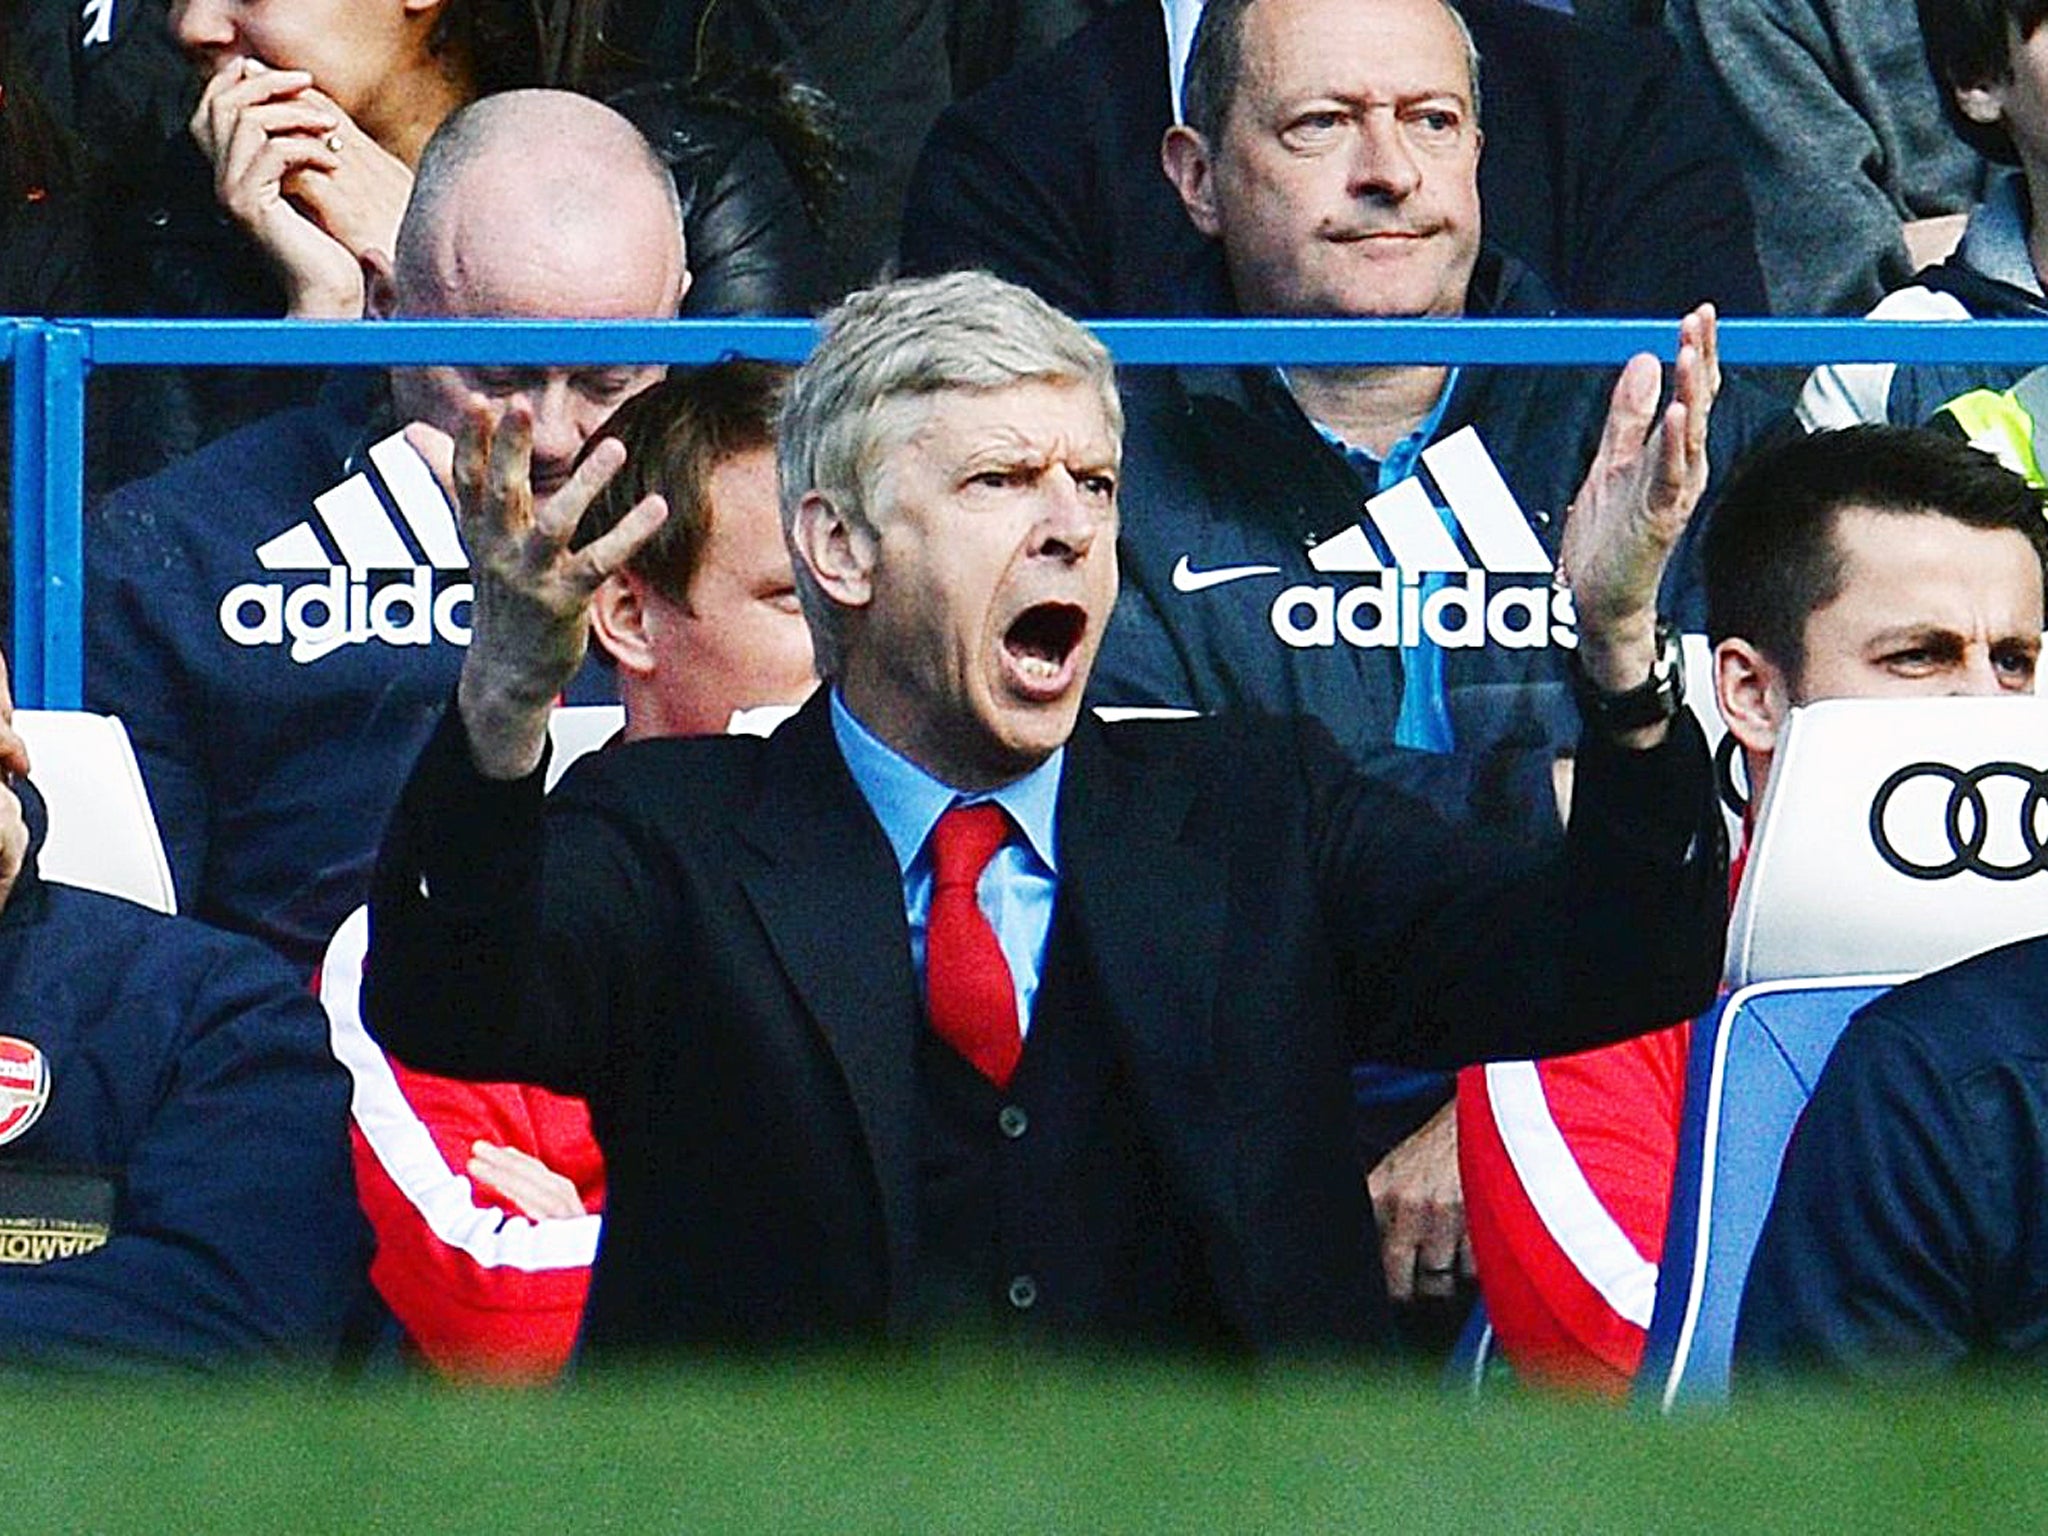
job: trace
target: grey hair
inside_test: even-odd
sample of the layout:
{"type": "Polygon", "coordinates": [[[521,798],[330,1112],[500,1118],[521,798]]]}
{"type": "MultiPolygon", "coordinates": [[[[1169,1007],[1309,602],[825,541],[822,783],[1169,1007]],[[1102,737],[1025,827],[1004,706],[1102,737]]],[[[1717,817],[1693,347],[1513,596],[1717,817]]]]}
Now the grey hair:
{"type": "MultiPolygon", "coordinates": [[[[852,293],[824,317],[819,345],[791,382],[779,416],[777,446],[781,512],[786,536],[793,535],[796,512],[807,493],[818,492],[857,527],[873,533],[888,494],[887,461],[916,431],[933,396],[950,391],[987,391],[1039,380],[1095,387],[1112,431],[1120,440],[1124,422],[1111,357],[1091,332],[1030,291],[979,270],[898,281],[852,293]]],[[[818,587],[801,555],[792,549],[797,594],[812,634],[820,677],[833,677],[839,667],[842,612],[818,587]]]]}
{"type": "Polygon", "coordinates": [[[634,124],[604,104],[572,92],[543,89],[502,91],[470,102],[447,117],[428,140],[415,169],[413,187],[397,234],[393,256],[393,275],[402,294],[428,291],[436,277],[435,239],[448,205],[473,168],[491,156],[513,151],[529,166],[536,163],[535,140],[563,140],[589,148],[588,156],[559,157],[567,187],[529,178],[524,184],[533,197],[553,197],[590,186],[590,176],[581,167],[591,160],[616,163],[618,151],[636,144],[640,163],[662,190],[673,217],[680,251],[684,249],[684,211],[672,170],[634,124]]]}
{"type": "MultiPolygon", "coordinates": [[[[1242,39],[1245,16],[1257,0],[1206,0],[1191,45],[1183,80],[1183,115],[1185,123],[1213,146],[1218,144],[1242,81],[1244,68],[1242,39]]],[[[1472,111],[1476,119],[1480,110],[1480,53],[1468,24],[1452,0],[1439,0],[1463,39],[1469,76],[1472,111]]]]}

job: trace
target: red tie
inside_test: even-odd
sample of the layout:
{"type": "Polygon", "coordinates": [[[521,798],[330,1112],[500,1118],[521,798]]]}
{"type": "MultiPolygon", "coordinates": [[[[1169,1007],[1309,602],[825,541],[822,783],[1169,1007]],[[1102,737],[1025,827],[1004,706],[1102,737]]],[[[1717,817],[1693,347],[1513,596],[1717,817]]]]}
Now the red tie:
{"type": "Polygon", "coordinates": [[[986,802],[970,806],[956,806],[942,815],[931,833],[934,880],[926,938],[926,976],[929,1019],[936,1034],[998,1087],[1007,1087],[1019,1061],[1022,1046],[1013,980],[994,931],[977,904],[976,885],[990,859],[1009,837],[1009,819],[997,804],[986,802]]]}

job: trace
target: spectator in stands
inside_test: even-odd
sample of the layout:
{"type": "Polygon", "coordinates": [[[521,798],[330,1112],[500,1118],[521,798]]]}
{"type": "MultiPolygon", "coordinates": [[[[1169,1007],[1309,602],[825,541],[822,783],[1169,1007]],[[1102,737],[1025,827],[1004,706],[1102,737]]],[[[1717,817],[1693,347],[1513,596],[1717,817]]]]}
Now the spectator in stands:
{"type": "MultiPolygon", "coordinates": [[[[284,282],[288,314],[350,319],[363,312],[363,258],[391,248],[419,152],[453,109],[492,91],[538,85],[578,85],[596,79],[598,9],[588,2],[566,5],[546,15],[499,0],[388,0],[345,8],[330,22],[276,0],[173,0],[170,22],[181,45],[209,77],[190,130],[211,163],[220,202],[264,250],[284,282]]],[[[707,135],[725,151],[708,166],[692,162],[687,201],[704,220],[691,247],[712,313],[754,308],[803,312],[824,296],[808,254],[817,242],[791,180],[765,139],[743,133],[744,120],[704,108],[679,116],[672,100],[667,109],[672,131],[701,162],[707,135]],[[723,292],[727,262],[743,254],[752,263],[752,286],[740,294],[723,292]],[[776,249],[764,283],[758,250],[772,242],[776,249]]]]}
{"type": "Polygon", "coordinates": [[[1982,196],[1985,167],[1978,155],[1946,130],[1940,97],[1929,79],[1911,0],[1668,0],[1665,23],[1690,63],[1713,81],[1733,126],[1735,147],[1755,210],[1757,246],[1772,312],[1784,315],[1861,314],[1923,266],[1946,255],[1960,232],[1963,213],[1982,196]]]}
{"type": "Polygon", "coordinates": [[[0,1359],[7,1370],[46,1368],[119,1374],[337,1362],[363,1318],[368,1235],[355,1205],[346,1151],[347,1081],[327,1052],[319,1008],[260,945],[128,902],[41,879],[36,862],[48,828],[0,671],[0,1011],[7,1033],[0,1035],[0,1359]]]}
{"type": "MultiPolygon", "coordinates": [[[[429,732],[458,670],[470,623],[465,559],[448,506],[394,429],[412,418],[454,427],[472,394],[533,402],[535,490],[544,497],[564,483],[585,441],[619,403],[661,376],[651,367],[472,368],[393,369],[389,402],[351,410],[334,401],[269,418],[108,499],[92,524],[87,542],[87,702],[128,722],[165,838],[183,909],[228,928],[260,936],[309,973],[337,924],[364,899],[374,843],[408,761],[429,732]]],[[[635,129],[610,109],[566,92],[508,92],[450,116],[424,158],[393,263],[375,263],[370,308],[382,316],[671,317],[688,283],[672,180],[635,129]]]]}
{"type": "Polygon", "coordinates": [[[813,83],[838,106],[846,190],[824,235],[835,294],[877,280],[894,262],[911,165],[938,111],[1064,37],[1111,0],[872,0],[850,5],[839,0],[612,0],[606,12],[606,38],[664,73],[693,76],[726,74],[745,64],[772,64],[813,83]]]}
{"type": "MultiPolygon", "coordinates": [[[[1933,431],[1864,425],[1794,441],[1747,463],[1718,503],[1704,546],[1710,635],[1715,645],[1715,697],[1744,763],[1750,805],[1760,804],[1778,736],[1792,707],[1824,698],[2032,693],[2043,625],[2043,559],[2048,547],[2039,494],[1988,456],[1933,431]]],[[[1466,1202],[1485,1300],[1506,1358],[1528,1379],[1618,1394],[1625,1391],[1641,1357],[1656,1290],[1685,1093],[1690,1024],[1584,1054],[1466,1069],[1459,1082],[1460,1147],[1466,1202]]],[[[1863,1178],[1843,1170],[1825,1199],[1839,1200],[1863,1178]]],[[[1825,1285],[1807,1265],[1794,1285],[1825,1285]]]]}
{"type": "MultiPolygon", "coordinates": [[[[355,1075],[357,1184],[378,1241],[371,1277],[422,1358],[441,1372],[516,1380],[552,1376],[566,1362],[580,1321],[604,1198],[604,1169],[584,1103],[531,1086],[466,1082],[412,1071],[384,1056],[362,1030],[357,1001],[366,923],[361,915],[343,927],[322,969],[321,992],[333,1023],[335,1052],[355,1075]]],[[[787,370],[754,362],[728,362],[670,377],[622,406],[604,430],[626,449],[626,464],[580,521],[578,544],[603,536],[646,494],[661,493],[672,511],[660,530],[600,586],[590,613],[595,644],[618,671],[627,739],[724,732],[738,710],[800,703],[815,685],[810,638],[798,608],[776,500],[773,419],[787,370]]]]}
{"type": "MultiPolygon", "coordinates": [[[[1093,684],[1098,703],[1314,714],[1355,759],[1399,775],[1453,814],[1515,839],[1556,836],[1558,785],[1578,727],[1567,684],[1572,609],[1550,580],[1569,499],[1601,436],[1615,380],[1604,371],[1425,367],[1137,370],[1125,383],[1130,422],[1121,559],[1125,584],[1093,684]],[[1433,762],[1393,763],[1392,746],[1438,754],[1433,762]],[[1473,541],[1469,561],[1445,530],[1456,525],[1473,541]]],[[[1194,39],[1187,75],[1186,124],[1168,132],[1162,153],[1192,225],[1217,244],[1241,312],[1292,317],[1529,315],[1551,308],[1539,279],[1481,239],[1473,48],[1456,12],[1438,0],[1209,0],[1194,39]]],[[[1361,1079],[1361,1156],[1375,1175],[1394,1293],[1446,1296],[1462,1230],[1448,1077],[1374,1074],[1361,1079]]],[[[1758,427],[1754,404],[1734,398],[1732,418],[1716,409],[1715,456],[1724,461],[1758,427]]],[[[1694,586],[1673,575],[1665,612],[1685,620],[1694,586]]]]}
{"type": "Polygon", "coordinates": [[[1658,667],[1651,622],[1660,569],[1705,479],[1705,425],[1715,386],[1707,326],[1689,322],[1671,412],[1658,412],[1655,360],[1635,358],[1567,541],[1582,600],[1588,712],[1570,854],[1531,865],[1494,841],[1460,838],[1419,804],[1350,768],[1312,722],[1095,722],[1080,713],[1087,672],[1116,593],[1118,415],[1108,356],[1090,335],[1026,291],[975,273],[856,294],[833,315],[783,409],[777,443],[783,513],[818,657],[834,686],[768,739],[642,742],[583,760],[542,807],[547,701],[577,664],[589,593],[661,515],[649,500],[580,553],[561,548],[564,517],[527,518],[521,409],[474,411],[453,457],[482,594],[457,704],[421,757],[380,854],[363,1004],[373,1032],[412,1065],[582,1093],[606,1147],[609,1204],[583,1338],[584,1350],[979,1334],[1279,1352],[1383,1343],[1386,1315],[1368,1209],[1351,1154],[1344,1065],[1354,1052],[1442,1063],[1583,1026],[1623,1028],[1702,1001],[1718,968],[1720,840],[1694,724],[1665,702],[1637,712],[1658,667]]]}
{"type": "MultiPolygon", "coordinates": [[[[676,178],[696,280],[688,302],[690,314],[808,313],[832,296],[818,237],[835,174],[836,149],[819,95],[764,73],[678,82],[632,76],[598,46],[595,0],[536,9],[520,0],[373,0],[323,7],[290,0],[174,0],[167,19],[206,85],[187,134],[156,152],[129,145],[106,177],[100,245],[110,256],[98,305],[109,314],[358,318],[363,312],[365,259],[389,254],[422,145],[452,109],[494,91],[535,86],[573,88],[606,97],[648,136],[676,178]]],[[[318,379],[311,371],[218,369],[125,373],[101,388],[107,410],[148,426],[106,438],[94,485],[137,477],[256,415],[311,397],[318,379]]],[[[164,0],[121,0],[123,10],[164,12],[164,0]]]]}
{"type": "MultiPolygon", "coordinates": [[[[2034,0],[1921,0],[1920,18],[1932,71],[1960,138],[1995,164],[1984,200],[1971,211],[1959,248],[1951,258],[1920,273],[1916,283],[1887,295],[1871,312],[1872,319],[2048,318],[2038,253],[2048,256],[2048,37],[2039,31],[2048,9],[2034,0]]],[[[1800,400],[1800,416],[1811,429],[1862,420],[1918,424],[1945,414],[1951,426],[2038,481],[2041,477],[2033,444],[2034,391],[2004,393],[2029,370],[2023,364],[1828,365],[1814,371],[1800,400]]]]}
{"type": "Polygon", "coordinates": [[[2020,1364],[2037,1371],[2048,1335],[2043,1264],[2048,1245],[2041,1191],[2048,1172],[2043,1066],[2048,1060],[2048,937],[2001,947],[1904,985],[1868,1005],[1849,1021],[1792,1136],[1744,1291],[1735,1342],[1736,1381],[1746,1387],[1774,1377],[1817,1373],[1894,1383],[1972,1365],[2020,1364]]]}
{"type": "MultiPolygon", "coordinates": [[[[1459,8],[1484,59],[1485,91],[1473,104],[1487,141],[1478,184],[1490,240],[1546,277],[1566,308],[1589,313],[1678,315],[1707,300],[1734,314],[1763,312],[1748,199],[1715,102],[1661,34],[1593,25],[1512,0],[1464,0],[1459,8]]],[[[938,116],[910,183],[903,221],[903,267],[914,274],[980,266],[1031,287],[1076,315],[1174,315],[1228,312],[1231,304],[1215,248],[1189,225],[1159,164],[1162,135],[1182,118],[1180,81],[1200,0],[1129,0],[1063,44],[938,116]]]]}

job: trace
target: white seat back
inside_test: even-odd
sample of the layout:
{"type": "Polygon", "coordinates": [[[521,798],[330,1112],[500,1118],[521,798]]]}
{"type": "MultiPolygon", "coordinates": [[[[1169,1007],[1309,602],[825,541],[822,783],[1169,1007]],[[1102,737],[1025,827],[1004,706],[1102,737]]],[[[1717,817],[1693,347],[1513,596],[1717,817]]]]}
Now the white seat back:
{"type": "Polygon", "coordinates": [[[16,710],[13,721],[30,751],[32,781],[49,809],[49,831],[37,865],[44,878],[120,897],[169,914],[176,911],[175,889],[161,839],[129,737],[119,719],[83,711],[16,710]]]}
{"type": "MultiPolygon", "coordinates": [[[[1718,774],[1721,761],[1719,753],[1728,729],[1718,707],[1712,646],[1705,634],[1687,633],[1680,636],[1685,684],[1686,702],[1702,729],[1710,754],[1714,754],[1718,774]]],[[[1730,848],[1739,847],[1742,835],[1742,814],[1723,794],[1722,801],[1730,848]]],[[[1738,791],[1746,795],[1740,754],[1734,758],[1732,769],[1738,791]]]]}
{"type": "Polygon", "coordinates": [[[550,718],[549,729],[552,753],[546,779],[547,788],[552,789],[565,771],[579,757],[604,745],[623,727],[624,711],[620,704],[600,705],[557,705],[550,718]]]}
{"type": "Polygon", "coordinates": [[[2015,697],[1824,701],[1794,711],[1781,736],[1731,924],[1726,972],[1731,987],[1781,979],[1925,972],[2048,928],[2048,699],[2015,697]]]}

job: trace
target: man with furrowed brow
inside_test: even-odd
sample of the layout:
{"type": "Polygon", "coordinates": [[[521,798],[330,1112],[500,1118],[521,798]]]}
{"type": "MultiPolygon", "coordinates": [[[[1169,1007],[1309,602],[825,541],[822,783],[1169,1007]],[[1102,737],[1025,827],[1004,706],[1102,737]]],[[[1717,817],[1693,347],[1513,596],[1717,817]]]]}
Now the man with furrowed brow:
{"type": "Polygon", "coordinates": [[[1669,689],[1653,603],[1659,576],[1704,480],[1704,426],[1718,382],[1711,314],[1687,320],[1668,408],[1654,358],[1628,366],[1564,546],[1580,612],[1584,736],[1571,830],[1549,858],[1464,839],[1415,801],[1350,767],[1317,723],[1282,719],[1097,723],[1079,703],[1115,591],[1120,417],[1108,355],[1084,330],[1020,288],[972,273],[888,285],[849,297],[791,388],[779,431],[780,498],[825,689],[773,738],[633,743],[579,764],[543,803],[547,703],[581,658],[590,593],[664,515],[653,497],[581,552],[565,548],[578,512],[623,455],[603,446],[539,509],[527,488],[528,409],[476,402],[459,443],[416,439],[447,471],[478,576],[475,629],[456,703],[411,776],[379,861],[363,1004],[371,1027],[398,1056],[429,1071],[533,1081],[587,1098],[610,1173],[608,1228],[583,1326],[587,1358],[698,1344],[770,1345],[967,1335],[1272,1355],[1378,1348],[1390,1334],[1373,1221],[1352,1154],[1347,1066],[1360,1057],[1439,1065],[1569,1049],[1669,1022],[1710,998],[1720,962],[1723,862],[1705,748],[1669,689]]]}

